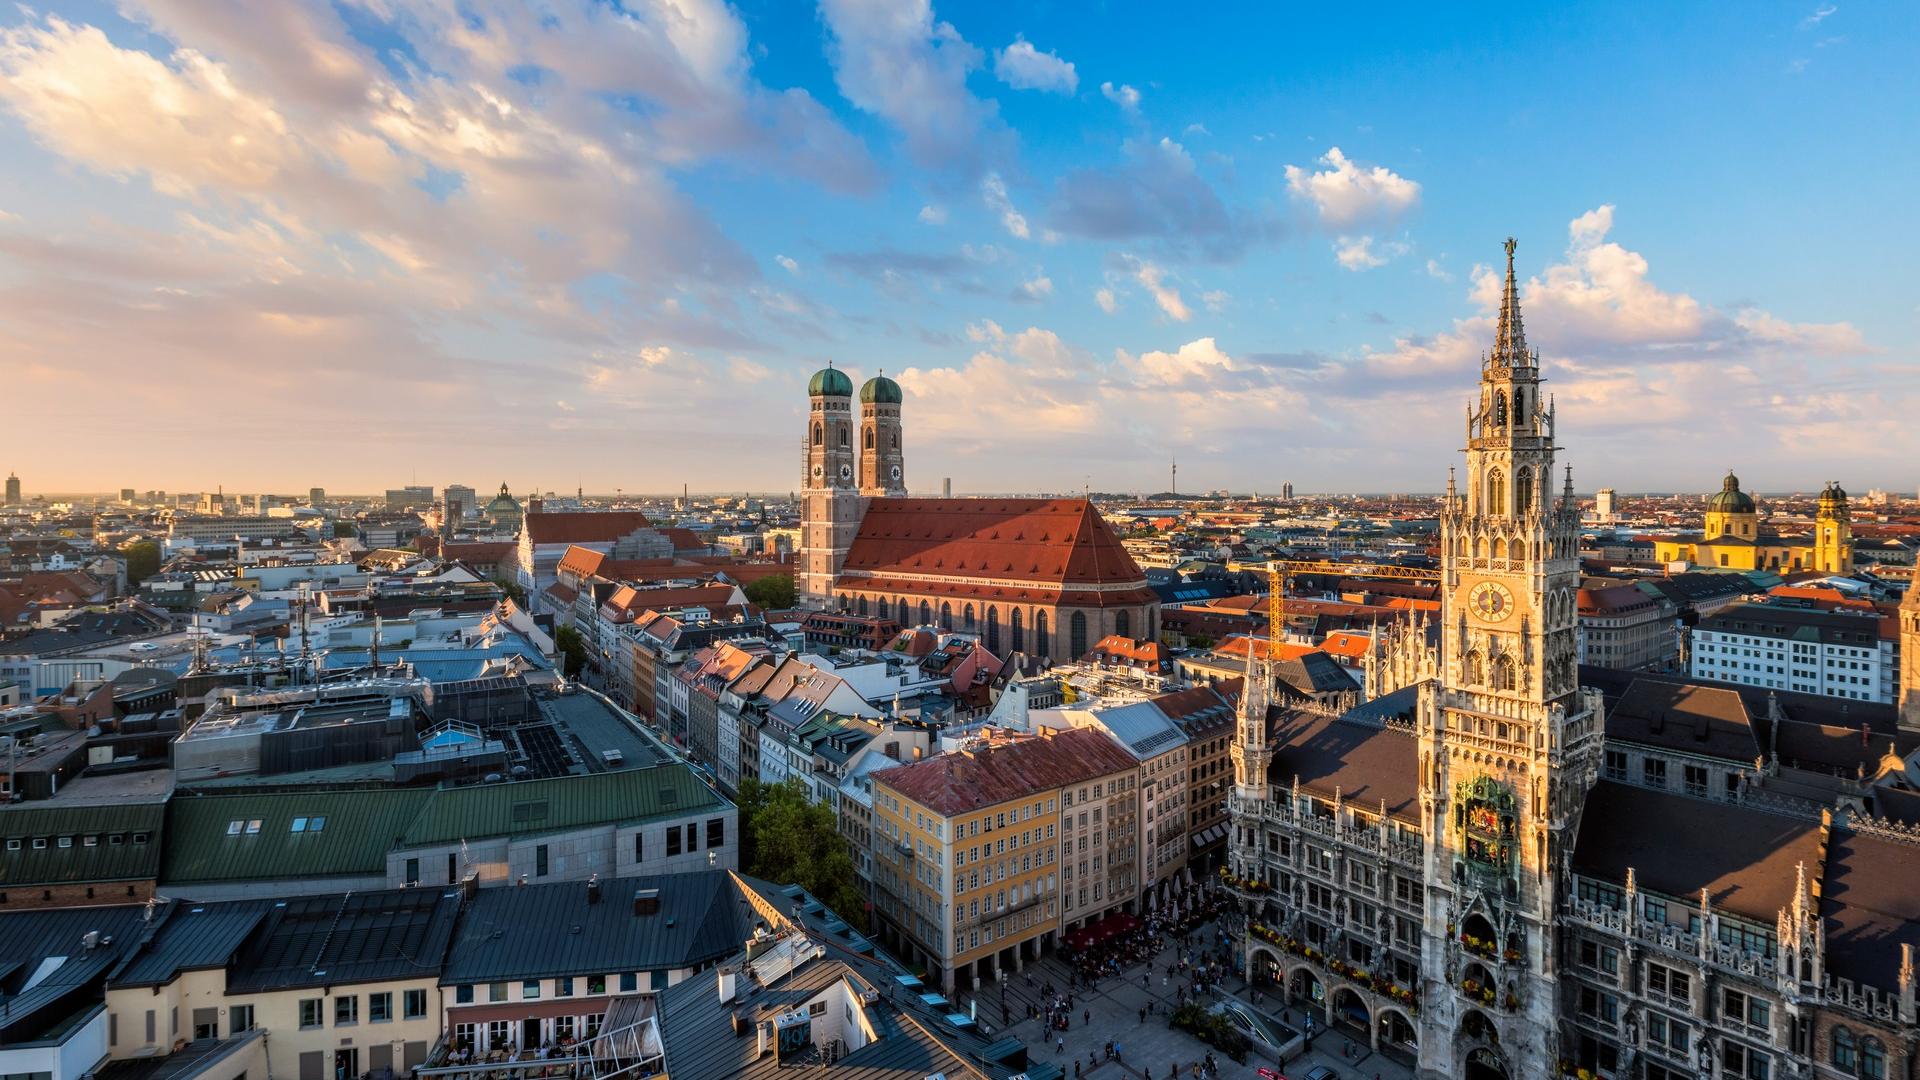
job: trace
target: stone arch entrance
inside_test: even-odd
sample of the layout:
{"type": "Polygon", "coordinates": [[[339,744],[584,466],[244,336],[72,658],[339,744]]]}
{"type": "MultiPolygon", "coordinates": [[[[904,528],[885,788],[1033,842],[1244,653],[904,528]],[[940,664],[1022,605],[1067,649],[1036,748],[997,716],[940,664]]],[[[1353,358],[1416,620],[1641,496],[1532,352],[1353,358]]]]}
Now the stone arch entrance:
{"type": "Polygon", "coordinates": [[[1329,1026],[1347,1031],[1363,1042],[1370,1042],[1369,1035],[1371,1028],[1371,1011],[1363,996],[1352,987],[1342,986],[1334,990],[1331,996],[1332,1007],[1328,1013],[1329,1026]]]}
{"type": "Polygon", "coordinates": [[[1325,1008],[1325,987],[1317,975],[1306,966],[1298,967],[1289,977],[1287,988],[1289,998],[1294,1002],[1312,1007],[1325,1008]]]}
{"type": "Polygon", "coordinates": [[[1282,985],[1283,979],[1278,956],[1271,950],[1264,947],[1256,946],[1251,950],[1249,978],[1253,986],[1282,985]]]}
{"type": "Polygon", "coordinates": [[[1377,1042],[1381,1049],[1401,1052],[1411,1059],[1418,1056],[1418,1035],[1417,1028],[1403,1011],[1393,1007],[1383,1007],[1379,1012],[1377,1023],[1377,1042]]]}
{"type": "Polygon", "coordinates": [[[1462,1063],[1462,1080],[1512,1080],[1512,1076],[1500,1047],[1498,1030],[1489,1018],[1477,1009],[1467,1009],[1455,1035],[1456,1059],[1462,1063]]]}

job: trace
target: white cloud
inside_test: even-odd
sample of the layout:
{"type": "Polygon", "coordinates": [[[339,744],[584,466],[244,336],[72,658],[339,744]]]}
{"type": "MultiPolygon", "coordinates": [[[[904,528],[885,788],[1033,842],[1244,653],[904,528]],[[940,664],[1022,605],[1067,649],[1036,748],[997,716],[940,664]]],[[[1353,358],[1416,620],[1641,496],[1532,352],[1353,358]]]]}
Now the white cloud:
{"type": "Polygon", "coordinates": [[[1004,83],[1016,89],[1038,90],[1070,94],[1077,90],[1078,78],[1074,64],[1062,59],[1054,52],[1042,52],[1021,37],[1004,48],[996,56],[995,73],[1004,83]]]}
{"type": "Polygon", "coordinates": [[[1358,272],[1384,265],[1391,260],[1407,253],[1411,249],[1403,242],[1385,242],[1376,247],[1374,237],[1367,235],[1352,237],[1342,235],[1333,244],[1338,264],[1346,270],[1358,272]]]}
{"type": "Polygon", "coordinates": [[[1358,271],[1384,265],[1387,260],[1383,257],[1376,255],[1372,252],[1373,237],[1369,236],[1351,237],[1342,236],[1337,239],[1334,246],[1338,263],[1345,269],[1352,271],[1358,271]]]}
{"type": "Polygon", "coordinates": [[[1030,238],[1030,230],[1027,220],[1012,204],[1004,181],[997,172],[990,172],[982,180],[982,196],[987,207],[1000,216],[1001,223],[1010,235],[1022,239],[1030,238]]]}
{"type": "Polygon", "coordinates": [[[1202,293],[1201,299],[1208,311],[1216,313],[1223,311],[1232,298],[1227,292],[1220,290],[1213,290],[1202,293]]]}
{"type": "Polygon", "coordinates": [[[969,92],[966,78],[985,58],[949,23],[935,21],[929,0],[820,0],[820,9],[831,35],[828,52],[839,91],[859,109],[885,119],[901,133],[912,156],[922,167],[973,172],[992,156],[988,130],[996,121],[996,107],[969,92]]]}
{"type": "Polygon", "coordinates": [[[1187,125],[1183,132],[1183,136],[1210,136],[1212,134],[1204,124],[1198,122],[1194,122],[1187,125]]]}
{"type": "Polygon", "coordinates": [[[1149,291],[1164,314],[1175,321],[1182,322],[1190,320],[1192,314],[1177,288],[1164,282],[1165,274],[1164,269],[1150,262],[1128,255],[1122,255],[1121,262],[1132,274],[1135,280],[1149,291]]]}
{"type": "Polygon", "coordinates": [[[1801,20],[1800,26],[1803,30],[1815,27],[1829,17],[1837,13],[1837,6],[1830,4],[1822,4],[1806,17],[1801,20]]]}
{"type": "Polygon", "coordinates": [[[1018,293],[1020,297],[1027,300],[1038,301],[1050,296],[1053,291],[1053,282],[1044,275],[1039,275],[1018,287],[1018,293]]]}
{"type": "Polygon", "coordinates": [[[934,204],[927,204],[922,207],[917,216],[919,221],[924,224],[937,225],[945,224],[948,219],[948,211],[942,206],[934,204]]]}
{"type": "Polygon", "coordinates": [[[1112,315],[1118,310],[1118,303],[1116,295],[1113,289],[1109,287],[1100,287],[1094,293],[1096,304],[1107,314],[1112,315]]]}
{"type": "Polygon", "coordinates": [[[1145,381],[1165,385],[1173,385],[1211,381],[1216,375],[1243,370],[1238,363],[1219,348],[1214,338],[1204,337],[1183,345],[1176,352],[1148,351],[1133,359],[1123,352],[1119,355],[1123,364],[1130,363],[1136,366],[1145,381]]]}
{"type": "Polygon", "coordinates": [[[780,254],[775,256],[775,261],[784,269],[790,273],[795,274],[799,274],[799,265],[796,260],[784,254],[780,254]]]}
{"type": "Polygon", "coordinates": [[[1443,267],[1438,260],[1430,258],[1425,263],[1425,270],[1428,276],[1450,283],[1454,280],[1454,275],[1443,267]]]}
{"type": "Polygon", "coordinates": [[[1331,167],[1317,172],[1289,164],[1285,171],[1289,191],[1296,197],[1312,201],[1322,222],[1334,227],[1342,227],[1364,221],[1390,219],[1417,204],[1421,189],[1418,183],[1400,176],[1383,166],[1363,169],[1334,146],[1319,162],[1331,167]]]}
{"type": "Polygon", "coordinates": [[[1130,113],[1137,112],[1141,101],[1141,93],[1131,85],[1122,84],[1117,86],[1111,82],[1102,82],[1101,91],[1104,96],[1123,110],[1130,113]]]}

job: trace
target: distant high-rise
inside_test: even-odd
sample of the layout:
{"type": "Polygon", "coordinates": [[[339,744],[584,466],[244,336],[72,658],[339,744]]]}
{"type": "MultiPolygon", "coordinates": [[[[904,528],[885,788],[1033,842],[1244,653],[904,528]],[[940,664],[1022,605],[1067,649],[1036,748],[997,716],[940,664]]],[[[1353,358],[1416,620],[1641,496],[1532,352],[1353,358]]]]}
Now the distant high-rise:
{"type": "Polygon", "coordinates": [[[128,503],[134,502],[137,494],[136,489],[132,488],[124,488],[120,490],[120,501],[128,503]]]}
{"type": "Polygon", "coordinates": [[[17,505],[21,503],[21,484],[19,478],[15,475],[10,473],[5,485],[5,505],[17,505]]]}
{"type": "Polygon", "coordinates": [[[326,498],[326,494],[324,488],[318,487],[312,487],[309,492],[309,505],[314,508],[319,508],[324,502],[326,498]]]}
{"type": "Polygon", "coordinates": [[[386,510],[396,512],[418,507],[430,506],[434,500],[434,492],[431,486],[419,485],[409,485],[402,488],[387,489],[385,493],[386,510]]]}
{"type": "Polygon", "coordinates": [[[1595,516],[1601,521],[1611,521],[1615,514],[1615,490],[1608,487],[1597,489],[1595,503],[1595,516]]]}
{"type": "Polygon", "coordinates": [[[1293,486],[1290,481],[1283,483],[1281,491],[1281,497],[1283,501],[1291,501],[1294,496],[1293,486]]]}
{"type": "Polygon", "coordinates": [[[444,490],[445,521],[449,524],[458,524],[474,517],[478,511],[477,493],[474,488],[464,485],[448,485],[444,490]]]}
{"type": "Polygon", "coordinates": [[[952,498],[952,482],[950,477],[943,478],[942,487],[942,498],[952,498]]]}

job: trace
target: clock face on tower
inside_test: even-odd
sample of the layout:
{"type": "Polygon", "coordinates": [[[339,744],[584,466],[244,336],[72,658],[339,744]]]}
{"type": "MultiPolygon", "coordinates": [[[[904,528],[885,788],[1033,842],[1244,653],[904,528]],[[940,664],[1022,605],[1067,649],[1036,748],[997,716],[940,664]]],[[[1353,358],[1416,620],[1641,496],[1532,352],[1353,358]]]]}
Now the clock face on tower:
{"type": "Polygon", "coordinates": [[[897,480],[901,477],[901,469],[897,464],[891,468],[891,475],[892,479],[897,480]]]}
{"type": "Polygon", "coordinates": [[[1480,619],[1491,622],[1503,621],[1511,614],[1515,606],[1513,594],[1505,585],[1491,581],[1478,584],[1469,594],[1468,605],[1471,612],[1480,619]]]}
{"type": "Polygon", "coordinates": [[[843,464],[840,468],[840,479],[843,481],[849,480],[852,475],[852,469],[850,465],[843,464]]]}

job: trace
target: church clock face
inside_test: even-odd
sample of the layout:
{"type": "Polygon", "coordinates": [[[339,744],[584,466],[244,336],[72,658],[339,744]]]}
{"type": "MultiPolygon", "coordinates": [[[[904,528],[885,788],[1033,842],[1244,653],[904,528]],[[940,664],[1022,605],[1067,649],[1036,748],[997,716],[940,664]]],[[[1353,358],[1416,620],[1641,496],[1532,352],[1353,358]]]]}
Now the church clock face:
{"type": "Polygon", "coordinates": [[[901,469],[897,464],[891,468],[891,475],[892,479],[896,480],[900,479],[901,473],[901,469]]]}
{"type": "Polygon", "coordinates": [[[1469,594],[1468,605],[1473,614],[1484,621],[1497,622],[1504,620],[1513,612],[1515,605],[1513,594],[1505,585],[1491,581],[1479,583],[1469,594]]]}
{"type": "Polygon", "coordinates": [[[840,468],[839,473],[840,478],[843,482],[851,479],[852,474],[852,470],[851,466],[843,464],[840,468]]]}
{"type": "Polygon", "coordinates": [[[816,463],[812,468],[812,475],[816,478],[823,476],[823,467],[816,463]]]}

